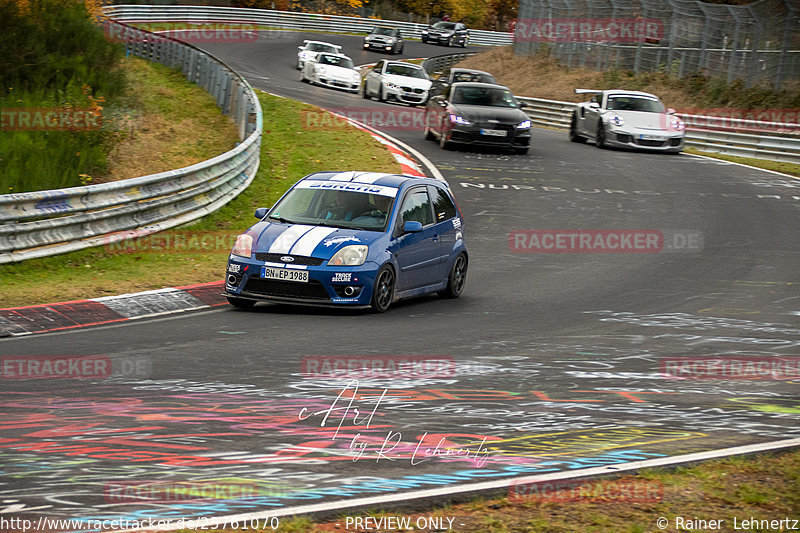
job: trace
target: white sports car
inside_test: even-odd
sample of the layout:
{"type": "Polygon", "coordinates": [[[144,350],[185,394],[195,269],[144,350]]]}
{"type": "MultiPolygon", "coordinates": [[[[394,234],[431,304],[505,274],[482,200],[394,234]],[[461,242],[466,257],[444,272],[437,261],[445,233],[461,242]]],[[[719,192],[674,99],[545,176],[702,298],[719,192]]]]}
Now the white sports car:
{"type": "Polygon", "coordinates": [[[358,93],[361,82],[360,74],[355,68],[353,62],[349,57],[342,54],[334,54],[322,52],[306,60],[301,71],[301,81],[342,89],[358,93]]]}
{"type": "Polygon", "coordinates": [[[336,54],[340,53],[342,49],[342,46],[320,41],[308,40],[304,40],[302,46],[298,46],[298,51],[296,67],[298,70],[302,68],[306,60],[321,52],[326,52],[336,54]]]}
{"type": "Polygon", "coordinates": [[[654,95],[640,91],[575,89],[578,94],[590,93],[594,95],[590,101],[577,104],[571,120],[569,135],[570,140],[574,142],[584,142],[591,138],[599,148],[612,147],[623,147],[643,149],[673,153],[679,153],[683,150],[685,125],[683,121],[675,115],[674,109],[666,109],[662,102],[654,95]]]}
{"type": "Polygon", "coordinates": [[[420,65],[399,61],[391,61],[384,59],[379,61],[371,68],[367,72],[364,78],[363,97],[368,99],[375,96],[381,101],[387,101],[391,99],[414,106],[423,104],[427,101],[432,82],[426,71],[420,65]]]}

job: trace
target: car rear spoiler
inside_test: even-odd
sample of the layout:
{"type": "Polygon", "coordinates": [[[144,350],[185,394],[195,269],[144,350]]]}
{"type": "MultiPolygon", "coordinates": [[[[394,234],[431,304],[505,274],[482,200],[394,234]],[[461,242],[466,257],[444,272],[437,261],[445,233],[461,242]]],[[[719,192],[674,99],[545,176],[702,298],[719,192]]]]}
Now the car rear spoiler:
{"type": "Polygon", "coordinates": [[[582,89],[577,89],[577,88],[573,91],[577,94],[597,93],[602,93],[603,91],[602,90],[582,89]]]}

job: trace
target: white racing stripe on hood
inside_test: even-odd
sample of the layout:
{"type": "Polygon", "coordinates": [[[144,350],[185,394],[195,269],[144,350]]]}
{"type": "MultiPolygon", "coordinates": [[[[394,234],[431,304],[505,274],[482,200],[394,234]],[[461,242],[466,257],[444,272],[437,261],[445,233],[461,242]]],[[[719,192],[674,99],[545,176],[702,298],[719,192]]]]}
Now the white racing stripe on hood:
{"type": "Polygon", "coordinates": [[[270,253],[276,253],[287,254],[294,244],[306,233],[316,228],[315,226],[295,224],[289,227],[274,240],[268,251],[270,253]]]}
{"type": "Polygon", "coordinates": [[[315,227],[314,229],[308,232],[299,239],[291,249],[290,253],[293,255],[306,256],[310,256],[315,248],[329,235],[337,230],[336,228],[320,227],[315,227]]]}
{"type": "Polygon", "coordinates": [[[392,175],[387,173],[373,173],[371,172],[362,174],[351,180],[356,183],[362,183],[371,184],[380,179],[384,177],[392,175]]]}

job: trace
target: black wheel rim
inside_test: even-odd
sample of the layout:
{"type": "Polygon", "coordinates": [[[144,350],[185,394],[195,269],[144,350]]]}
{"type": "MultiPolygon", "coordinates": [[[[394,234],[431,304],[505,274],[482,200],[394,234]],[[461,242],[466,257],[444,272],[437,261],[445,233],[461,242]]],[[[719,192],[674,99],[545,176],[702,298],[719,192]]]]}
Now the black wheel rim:
{"type": "Polygon", "coordinates": [[[464,288],[466,277],[466,261],[463,255],[459,256],[453,268],[453,288],[456,294],[460,294],[464,288]]]}
{"type": "Polygon", "coordinates": [[[380,274],[376,288],[376,299],[375,297],[376,304],[379,309],[386,309],[390,305],[392,297],[394,279],[393,272],[387,268],[380,274]]]}
{"type": "Polygon", "coordinates": [[[597,143],[600,147],[604,146],[604,130],[601,126],[599,129],[598,127],[597,138],[597,143]]]}

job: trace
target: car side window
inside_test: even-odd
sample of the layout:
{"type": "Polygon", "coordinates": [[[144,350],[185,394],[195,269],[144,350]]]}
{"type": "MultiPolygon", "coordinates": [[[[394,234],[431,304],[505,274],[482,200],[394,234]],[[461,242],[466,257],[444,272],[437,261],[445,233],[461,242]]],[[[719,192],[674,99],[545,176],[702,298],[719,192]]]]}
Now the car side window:
{"type": "Polygon", "coordinates": [[[435,222],[438,223],[457,217],[457,209],[445,191],[435,186],[428,186],[428,190],[433,204],[435,222]]]}
{"type": "Polygon", "coordinates": [[[399,222],[401,228],[407,221],[418,221],[424,226],[430,225],[433,221],[431,201],[425,188],[414,188],[405,197],[401,206],[399,222]]]}

